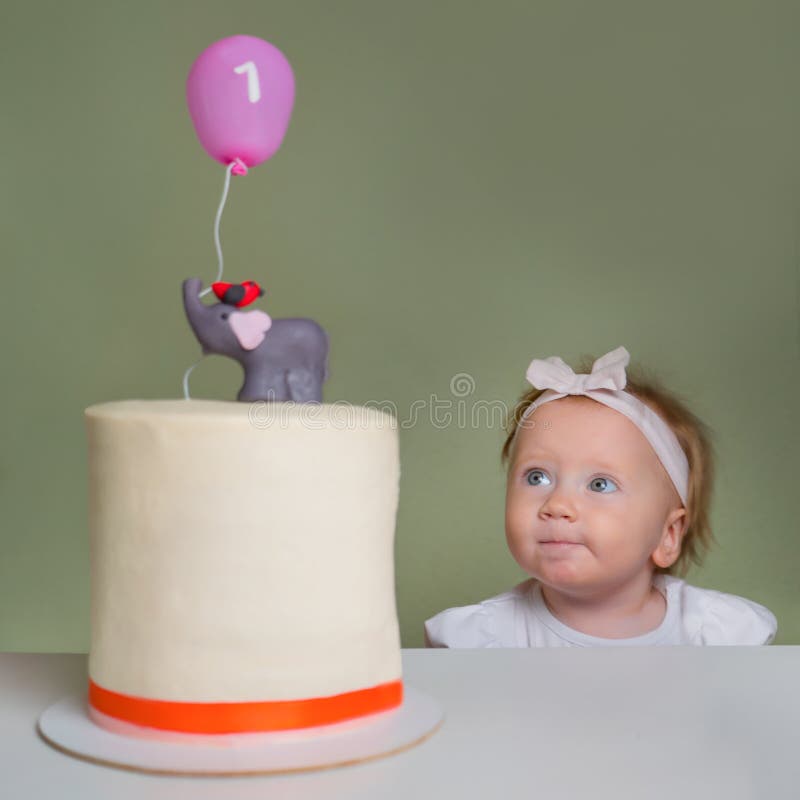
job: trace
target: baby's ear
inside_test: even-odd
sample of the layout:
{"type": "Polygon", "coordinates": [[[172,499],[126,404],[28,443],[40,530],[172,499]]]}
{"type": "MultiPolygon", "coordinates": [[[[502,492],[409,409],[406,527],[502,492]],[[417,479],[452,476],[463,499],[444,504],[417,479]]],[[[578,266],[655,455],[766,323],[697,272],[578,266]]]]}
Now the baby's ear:
{"type": "Polygon", "coordinates": [[[652,558],[656,566],[665,568],[670,566],[677,560],[680,555],[683,537],[685,533],[686,523],[686,511],[684,507],[671,511],[664,523],[661,540],[652,554],[652,558]]]}

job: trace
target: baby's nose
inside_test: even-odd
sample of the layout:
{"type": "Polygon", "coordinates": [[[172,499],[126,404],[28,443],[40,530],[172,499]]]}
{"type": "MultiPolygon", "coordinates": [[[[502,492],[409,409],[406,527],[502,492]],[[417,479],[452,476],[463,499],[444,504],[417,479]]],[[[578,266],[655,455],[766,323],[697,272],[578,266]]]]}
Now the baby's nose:
{"type": "Polygon", "coordinates": [[[574,518],[576,514],[575,505],[562,493],[553,493],[547,499],[540,508],[540,515],[547,517],[552,517],[559,518],[563,517],[568,518],[574,518]]]}

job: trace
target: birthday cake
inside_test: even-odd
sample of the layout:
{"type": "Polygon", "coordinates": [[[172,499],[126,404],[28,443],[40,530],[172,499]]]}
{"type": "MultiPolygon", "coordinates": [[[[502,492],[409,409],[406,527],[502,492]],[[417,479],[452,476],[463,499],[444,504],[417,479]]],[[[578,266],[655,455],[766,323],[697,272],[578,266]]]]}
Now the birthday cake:
{"type": "Polygon", "coordinates": [[[393,545],[399,480],[398,439],[392,416],[373,408],[332,404],[256,403],[193,400],[129,401],[96,404],[85,411],[88,438],[91,587],[91,647],[89,657],[89,702],[92,719],[114,731],[146,733],[146,729],[210,734],[304,728],[362,716],[398,706],[402,700],[400,645],[394,593],[393,545]]]}

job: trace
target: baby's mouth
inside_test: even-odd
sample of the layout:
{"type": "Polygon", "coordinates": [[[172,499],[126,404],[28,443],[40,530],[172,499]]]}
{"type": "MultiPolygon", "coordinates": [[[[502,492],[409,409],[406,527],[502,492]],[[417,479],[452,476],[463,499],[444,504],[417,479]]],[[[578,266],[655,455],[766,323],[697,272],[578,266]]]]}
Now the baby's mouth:
{"type": "Polygon", "coordinates": [[[542,544],[553,544],[562,547],[566,547],[570,545],[577,545],[581,543],[579,542],[542,542],[542,544]]]}
{"type": "Polygon", "coordinates": [[[562,539],[564,540],[556,539],[551,540],[541,540],[540,543],[542,545],[558,547],[578,546],[583,543],[570,540],[562,539]]]}

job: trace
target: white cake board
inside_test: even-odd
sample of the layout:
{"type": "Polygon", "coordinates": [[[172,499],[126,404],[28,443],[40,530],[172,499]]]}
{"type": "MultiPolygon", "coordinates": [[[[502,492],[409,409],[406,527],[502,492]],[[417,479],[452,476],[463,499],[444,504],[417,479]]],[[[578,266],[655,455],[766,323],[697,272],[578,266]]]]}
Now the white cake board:
{"type": "Polygon", "coordinates": [[[67,754],[96,763],[135,771],[175,775],[239,775],[299,772],[347,765],[391,755],[410,748],[428,738],[440,727],[444,715],[440,704],[428,695],[405,684],[403,702],[399,707],[355,720],[296,731],[213,735],[179,734],[163,739],[142,738],[114,733],[94,722],[90,716],[86,694],[68,696],[48,707],[38,718],[38,731],[48,743],[67,754]]]}

